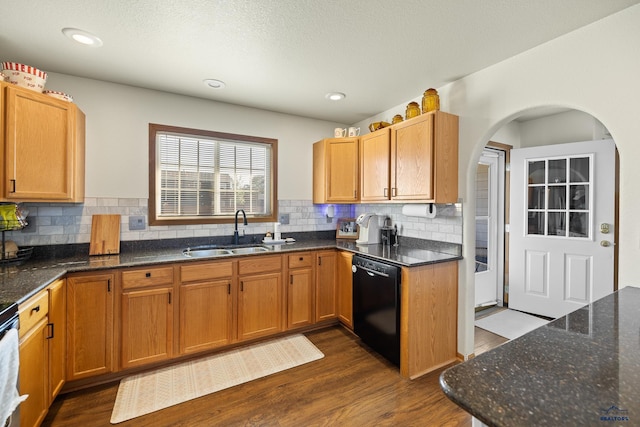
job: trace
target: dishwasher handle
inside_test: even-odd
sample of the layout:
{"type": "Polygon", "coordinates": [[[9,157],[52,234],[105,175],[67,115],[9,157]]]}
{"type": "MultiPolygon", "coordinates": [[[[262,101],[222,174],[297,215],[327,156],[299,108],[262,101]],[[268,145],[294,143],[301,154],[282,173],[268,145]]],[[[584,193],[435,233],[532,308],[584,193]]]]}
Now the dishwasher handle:
{"type": "MultiPolygon", "coordinates": [[[[390,277],[389,274],[388,274],[374,270],[361,266],[353,265],[354,269],[355,269],[359,268],[369,273],[370,274],[376,275],[384,277],[390,277]]],[[[352,271],[355,273],[355,270],[352,271]]]]}

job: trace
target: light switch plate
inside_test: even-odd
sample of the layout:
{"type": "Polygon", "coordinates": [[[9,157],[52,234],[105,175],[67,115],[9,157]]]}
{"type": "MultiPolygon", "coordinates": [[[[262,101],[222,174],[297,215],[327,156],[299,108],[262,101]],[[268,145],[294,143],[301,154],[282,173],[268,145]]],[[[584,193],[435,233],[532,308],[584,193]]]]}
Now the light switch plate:
{"type": "Polygon", "coordinates": [[[290,221],[288,212],[287,214],[279,214],[279,221],[281,225],[284,225],[289,224],[290,221]]]}
{"type": "Polygon", "coordinates": [[[145,216],[130,216],[129,219],[129,230],[132,231],[139,230],[143,230],[147,227],[146,226],[145,216]]]}

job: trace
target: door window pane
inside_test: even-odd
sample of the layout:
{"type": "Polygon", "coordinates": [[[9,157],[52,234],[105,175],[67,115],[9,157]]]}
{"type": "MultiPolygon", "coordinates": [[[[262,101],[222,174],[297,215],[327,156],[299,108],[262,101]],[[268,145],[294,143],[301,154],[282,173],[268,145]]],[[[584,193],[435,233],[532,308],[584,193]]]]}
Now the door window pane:
{"type": "Polygon", "coordinates": [[[570,158],[570,181],[573,182],[588,183],[590,175],[590,157],[583,157],[581,158],[570,158]]]}
{"type": "Polygon", "coordinates": [[[476,263],[475,272],[482,272],[488,270],[488,227],[489,229],[488,219],[476,219],[476,263]]]}
{"type": "Polygon", "coordinates": [[[572,157],[528,161],[527,207],[528,235],[538,235],[586,238],[590,238],[590,213],[591,209],[590,190],[590,172],[592,157],[572,157]]]}
{"type": "Polygon", "coordinates": [[[549,176],[548,183],[562,183],[566,182],[566,163],[567,165],[566,159],[559,159],[554,160],[549,160],[549,176]]]}

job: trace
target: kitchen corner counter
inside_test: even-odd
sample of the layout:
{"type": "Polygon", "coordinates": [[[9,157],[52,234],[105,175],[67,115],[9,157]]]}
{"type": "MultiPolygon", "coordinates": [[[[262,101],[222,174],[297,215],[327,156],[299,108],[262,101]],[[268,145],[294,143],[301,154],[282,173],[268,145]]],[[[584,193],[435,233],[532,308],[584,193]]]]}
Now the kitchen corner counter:
{"type": "MultiPolygon", "coordinates": [[[[155,247],[124,250],[118,255],[88,256],[88,250],[81,255],[59,256],[36,260],[32,259],[22,265],[0,268],[0,305],[15,302],[21,303],[57,279],[69,273],[169,263],[207,261],[223,259],[228,256],[192,258],[185,257],[182,252],[183,247],[158,248],[157,242],[155,247]]],[[[356,246],[354,242],[344,242],[333,239],[310,239],[297,241],[292,244],[268,245],[255,244],[268,248],[268,252],[260,252],[259,255],[279,254],[288,252],[331,249],[346,250],[367,255],[405,266],[414,266],[460,259],[459,245],[436,242],[429,242],[427,246],[431,250],[404,245],[397,247],[383,247],[379,245],[356,246]]],[[[234,257],[255,255],[228,255],[234,257]]]]}
{"type": "Polygon", "coordinates": [[[488,426],[574,426],[640,425],[640,288],[627,287],[466,362],[455,366],[442,373],[440,379],[441,387],[449,398],[488,426]]]}

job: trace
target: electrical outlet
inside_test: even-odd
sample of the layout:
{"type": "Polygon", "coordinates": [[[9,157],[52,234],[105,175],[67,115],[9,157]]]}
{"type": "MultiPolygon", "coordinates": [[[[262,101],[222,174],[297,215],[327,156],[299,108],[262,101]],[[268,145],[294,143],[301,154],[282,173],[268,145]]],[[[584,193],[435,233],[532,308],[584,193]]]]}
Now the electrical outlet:
{"type": "Polygon", "coordinates": [[[289,224],[290,220],[289,215],[288,213],[284,214],[279,214],[279,221],[281,225],[284,225],[289,224]]]}
{"type": "Polygon", "coordinates": [[[145,217],[146,216],[130,216],[129,219],[129,230],[132,231],[139,230],[143,230],[146,228],[145,217]]]}

